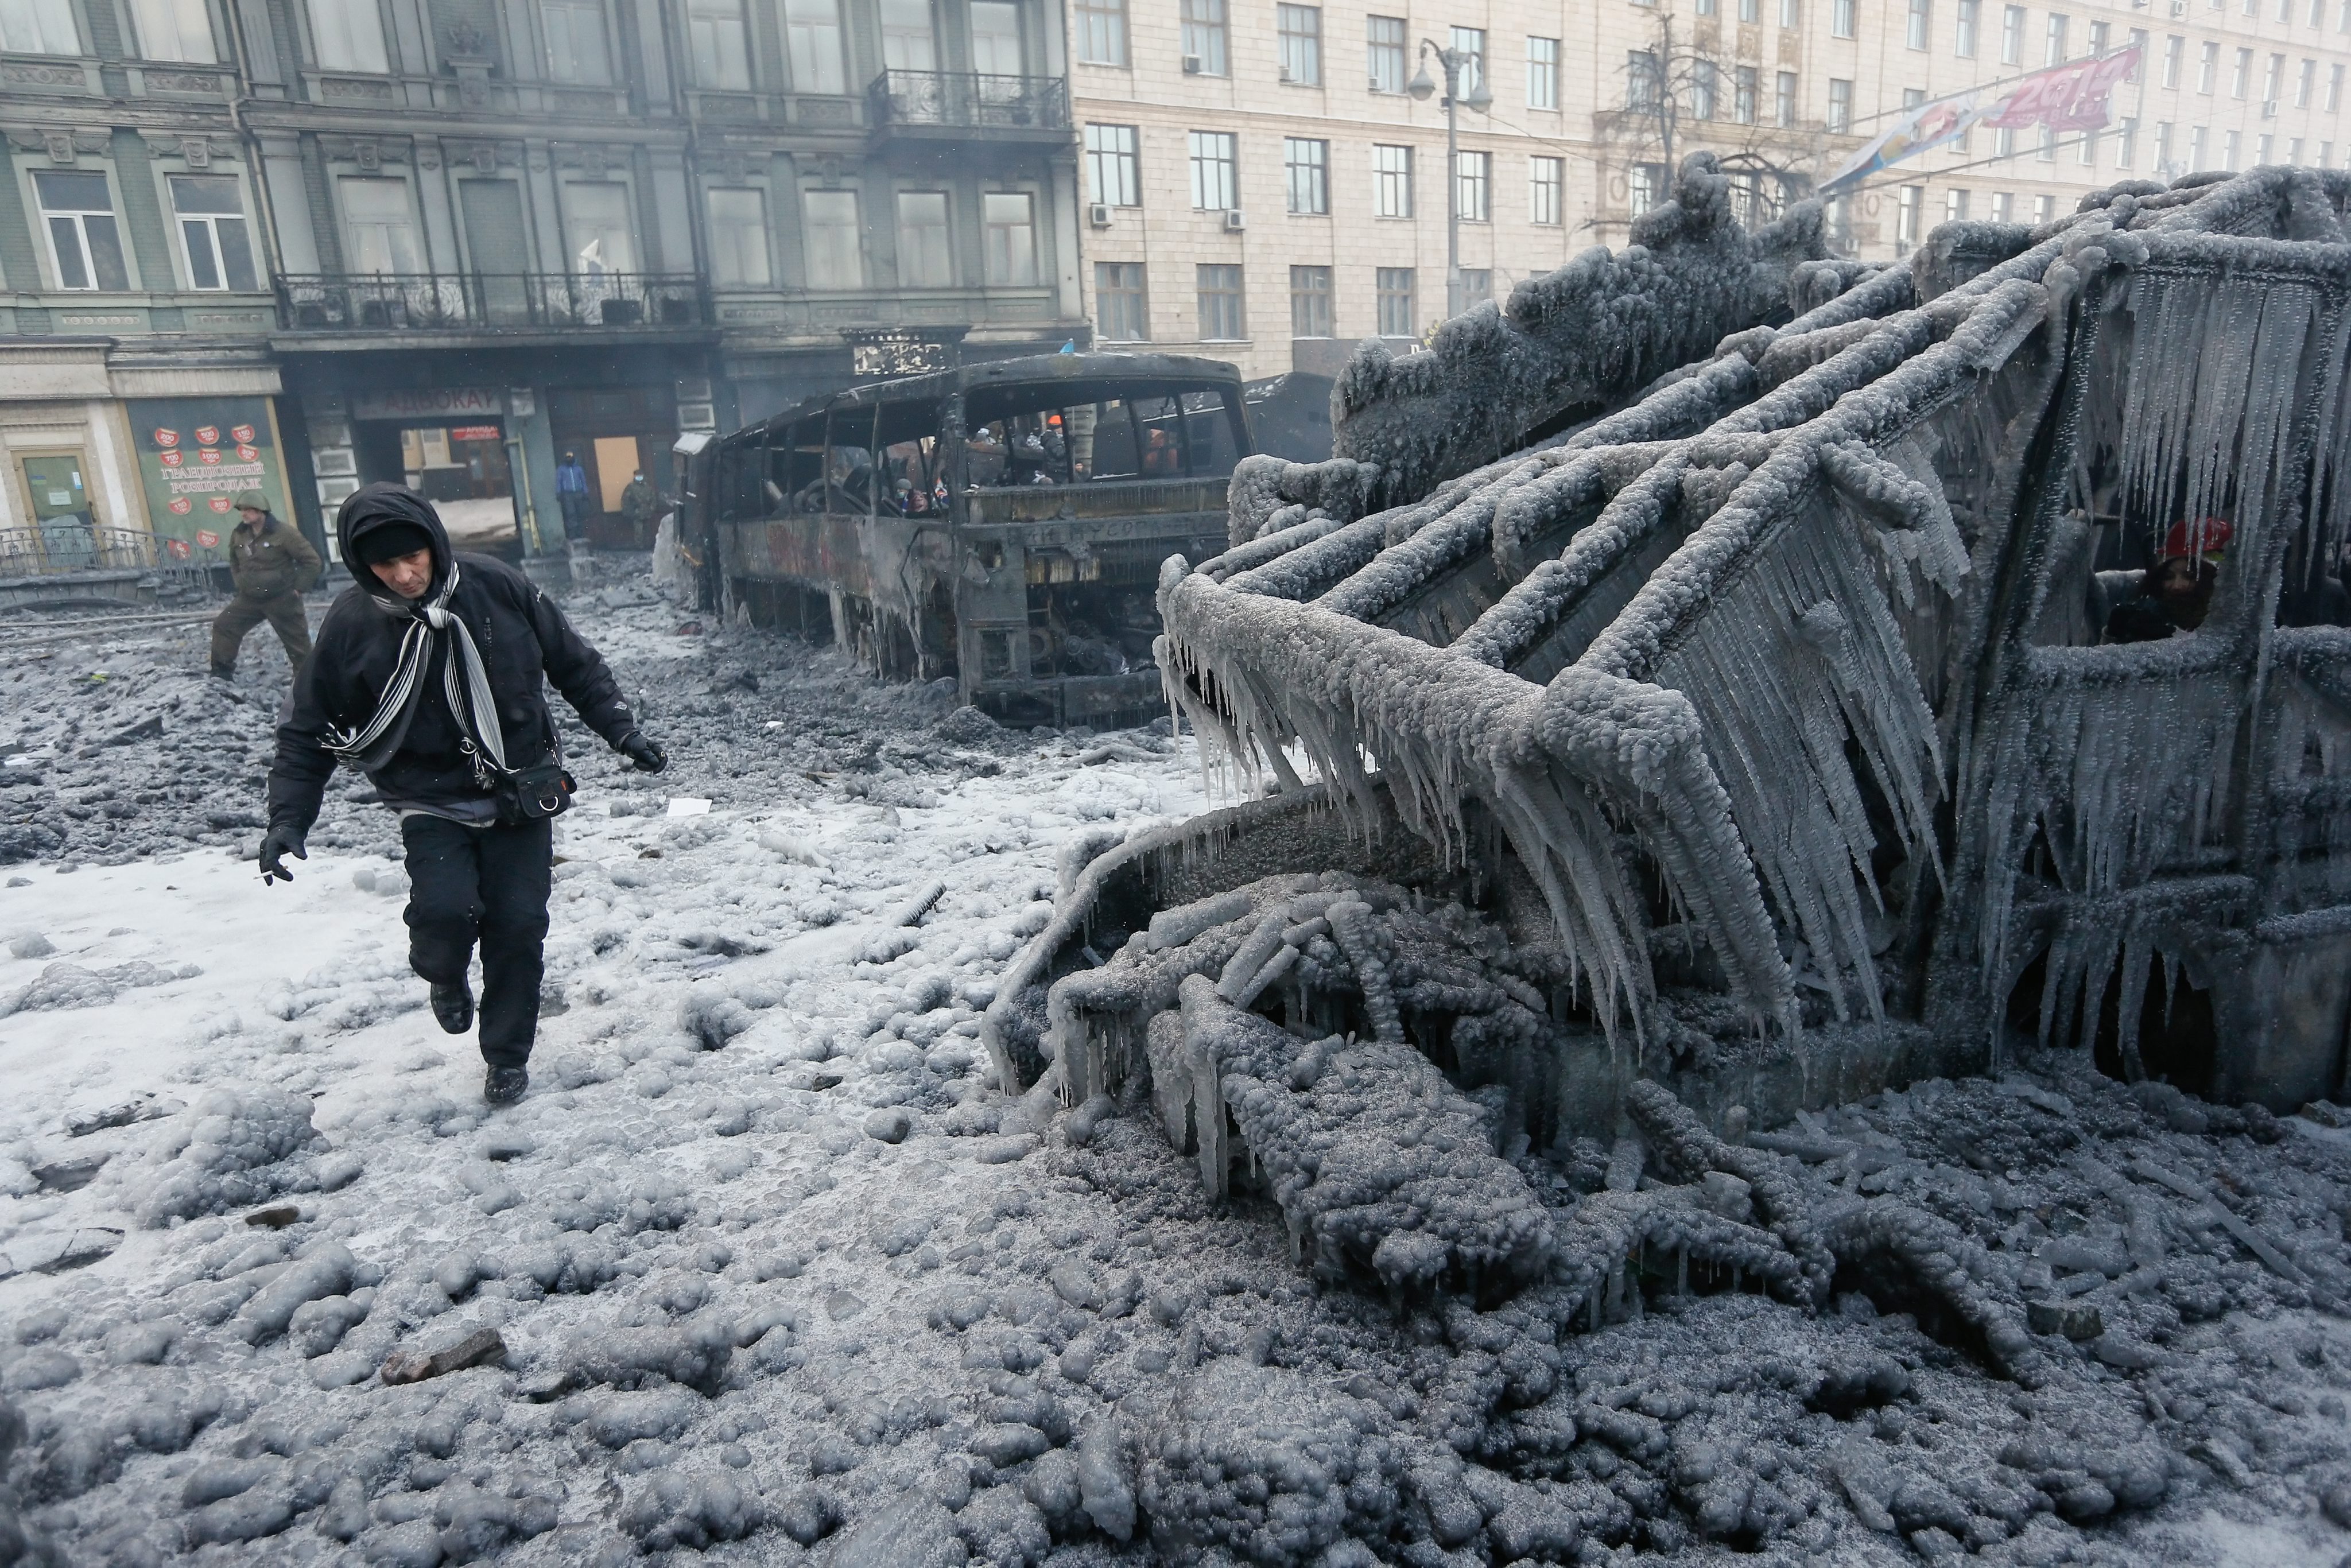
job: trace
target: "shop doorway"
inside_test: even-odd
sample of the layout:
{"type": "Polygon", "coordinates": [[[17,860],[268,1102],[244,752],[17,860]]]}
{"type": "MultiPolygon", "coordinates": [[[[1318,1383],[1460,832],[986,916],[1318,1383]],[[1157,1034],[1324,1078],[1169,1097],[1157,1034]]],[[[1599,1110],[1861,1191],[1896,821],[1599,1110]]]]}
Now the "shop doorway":
{"type": "Polygon", "coordinates": [[[354,455],[362,482],[383,480],[407,485],[434,504],[455,549],[514,559],[519,557],[520,538],[511,462],[501,421],[477,418],[465,423],[413,424],[392,421],[354,422],[354,455]]]}
{"type": "Polygon", "coordinates": [[[650,549],[657,517],[677,495],[671,450],[676,437],[674,388],[666,384],[639,387],[551,390],[549,403],[556,450],[575,452],[588,472],[590,508],[586,538],[596,549],[650,549]],[[642,471],[655,493],[657,503],[647,517],[632,521],[622,514],[622,496],[633,474],[642,471]]]}
{"type": "Polygon", "coordinates": [[[30,503],[32,526],[0,548],[7,554],[23,554],[37,558],[46,570],[57,570],[99,564],[94,517],[85,479],[86,467],[79,453],[26,455],[21,460],[21,471],[30,503]]]}

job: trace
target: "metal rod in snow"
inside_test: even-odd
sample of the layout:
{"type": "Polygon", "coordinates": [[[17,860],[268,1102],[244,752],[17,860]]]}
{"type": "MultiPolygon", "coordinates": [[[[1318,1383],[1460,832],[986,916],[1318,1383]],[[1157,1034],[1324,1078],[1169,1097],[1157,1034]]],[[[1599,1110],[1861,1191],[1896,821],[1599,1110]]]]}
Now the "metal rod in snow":
{"type": "Polygon", "coordinates": [[[945,889],[944,879],[935,878],[923,885],[892,915],[889,924],[893,926],[912,926],[917,925],[943,895],[945,889]]]}

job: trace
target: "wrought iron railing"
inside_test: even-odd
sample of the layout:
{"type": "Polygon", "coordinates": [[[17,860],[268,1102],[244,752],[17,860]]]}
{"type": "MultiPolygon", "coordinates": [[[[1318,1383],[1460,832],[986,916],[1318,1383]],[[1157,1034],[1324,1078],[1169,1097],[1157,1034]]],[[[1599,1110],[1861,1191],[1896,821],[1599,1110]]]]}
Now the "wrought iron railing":
{"type": "Polygon", "coordinates": [[[601,272],[575,274],[400,274],[278,276],[275,280],[281,328],[298,331],[449,330],[512,328],[671,328],[705,325],[712,319],[706,289],[695,275],[601,272]]]}
{"type": "Polygon", "coordinates": [[[161,598],[213,593],[216,586],[210,555],[183,542],[141,530],[92,526],[71,517],[51,519],[37,526],[0,528],[0,581],[34,578],[64,578],[80,573],[134,571],[160,580],[161,598]]]}
{"type": "Polygon", "coordinates": [[[1061,130],[1071,125],[1066,83],[1060,78],[962,72],[925,72],[893,69],[885,71],[868,87],[870,122],[876,130],[893,125],[956,128],[1061,130]]]}

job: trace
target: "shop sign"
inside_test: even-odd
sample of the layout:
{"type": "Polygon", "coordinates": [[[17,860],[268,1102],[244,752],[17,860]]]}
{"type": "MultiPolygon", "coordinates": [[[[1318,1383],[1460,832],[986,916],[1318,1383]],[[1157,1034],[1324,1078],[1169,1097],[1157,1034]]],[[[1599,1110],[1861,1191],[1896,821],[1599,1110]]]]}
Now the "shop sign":
{"type": "Polygon", "coordinates": [[[350,400],[350,417],[359,421],[396,420],[424,423],[444,423],[455,418],[502,417],[507,413],[506,396],[495,388],[446,387],[423,389],[377,389],[354,393],[350,400]]]}
{"type": "Polygon", "coordinates": [[[214,519],[230,516],[236,493],[251,488],[262,490],[279,518],[292,520],[282,448],[276,436],[273,400],[265,396],[216,396],[131,401],[131,427],[144,435],[138,443],[139,467],[151,522],[169,552],[175,559],[224,559],[225,531],[214,519]]]}
{"type": "Polygon", "coordinates": [[[469,442],[497,441],[502,439],[502,433],[497,425],[468,425],[450,427],[447,434],[451,442],[469,442]]]}

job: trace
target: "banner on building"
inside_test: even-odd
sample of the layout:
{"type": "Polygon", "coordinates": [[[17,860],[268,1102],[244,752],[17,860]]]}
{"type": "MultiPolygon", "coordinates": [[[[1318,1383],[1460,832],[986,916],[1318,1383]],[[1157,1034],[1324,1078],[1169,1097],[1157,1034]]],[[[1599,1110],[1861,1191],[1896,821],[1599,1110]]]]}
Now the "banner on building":
{"type": "Polygon", "coordinates": [[[1891,165],[1959,139],[1977,126],[2010,130],[2044,130],[2053,133],[2093,132],[2109,123],[2111,90],[2138,69],[2142,48],[2134,43],[2116,52],[2043,69],[2001,87],[1974,89],[1907,109],[1818,187],[1820,194],[1833,196],[1891,165]]]}
{"type": "Polygon", "coordinates": [[[236,524],[233,497],[245,489],[261,489],[280,518],[292,521],[282,444],[278,438],[273,399],[264,395],[128,400],[151,528],[176,559],[225,559],[225,536],[236,524]]]}

